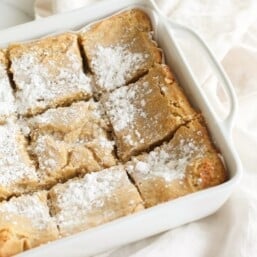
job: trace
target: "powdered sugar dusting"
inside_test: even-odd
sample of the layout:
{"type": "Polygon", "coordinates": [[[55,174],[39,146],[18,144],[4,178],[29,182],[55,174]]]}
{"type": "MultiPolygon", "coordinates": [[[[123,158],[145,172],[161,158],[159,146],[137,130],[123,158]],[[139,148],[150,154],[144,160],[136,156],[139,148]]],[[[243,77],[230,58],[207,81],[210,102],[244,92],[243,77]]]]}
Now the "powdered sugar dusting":
{"type": "Polygon", "coordinates": [[[0,126],[0,182],[0,186],[6,187],[14,185],[24,180],[36,180],[37,178],[36,172],[25,151],[23,144],[23,138],[20,133],[17,125],[10,121],[7,124],[0,126]]]}
{"type": "Polygon", "coordinates": [[[134,104],[133,106],[133,101],[136,95],[136,93],[134,90],[130,90],[129,87],[123,87],[118,89],[111,93],[106,104],[107,110],[113,125],[115,131],[120,131],[124,129],[132,123],[134,122],[134,118],[136,110],[134,104]]]}
{"type": "Polygon", "coordinates": [[[105,199],[109,197],[115,197],[113,194],[114,190],[119,186],[121,186],[122,180],[126,174],[122,166],[117,166],[109,169],[98,172],[88,174],[84,176],[84,178],[72,181],[69,182],[63,185],[57,185],[53,190],[57,195],[57,199],[55,203],[60,211],[55,217],[57,224],[63,229],[71,230],[73,227],[77,226],[86,222],[86,214],[92,210],[102,208],[105,204],[105,199]],[[80,217],[75,219],[74,217],[80,217]]]}
{"type": "MultiPolygon", "coordinates": [[[[135,84],[117,89],[109,94],[108,98],[105,104],[107,111],[109,117],[113,126],[114,130],[118,131],[122,131],[128,127],[134,129],[135,121],[136,117],[146,118],[146,113],[144,112],[144,108],[147,102],[139,100],[141,101],[139,103],[135,100],[142,97],[139,95],[143,93],[140,92],[144,92],[144,97],[151,93],[151,88],[150,90],[147,82],[145,82],[141,84],[135,84]]],[[[139,131],[135,131],[135,135],[139,133],[139,131]]]]}
{"type": "Polygon", "coordinates": [[[113,150],[115,144],[114,141],[112,141],[103,136],[99,136],[99,137],[93,140],[96,143],[100,145],[100,147],[110,151],[111,150],[113,150]]]}
{"type": "Polygon", "coordinates": [[[96,76],[96,81],[103,91],[110,91],[121,86],[126,84],[127,79],[131,79],[131,75],[137,71],[144,62],[148,56],[148,54],[140,53],[133,53],[129,51],[128,46],[124,45],[118,45],[106,47],[99,45],[96,48],[94,56],[91,63],[93,70],[96,76]]]}
{"type": "MultiPolygon", "coordinates": [[[[67,130],[67,127],[71,129],[73,129],[79,126],[80,126],[82,121],[87,119],[87,116],[89,116],[88,106],[94,104],[95,107],[94,103],[90,101],[91,102],[80,102],[74,103],[69,107],[61,107],[47,110],[47,111],[42,114],[35,116],[28,121],[33,125],[37,124],[38,125],[42,127],[45,126],[58,127],[58,129],[65,128],[63,129],[67,130]]],[[[90,112],[90,116],[94,114],[94,112],[90,112]]]]}
{"type": "Polygon", "coordinates": [[[39,198],[39,194],[35,193],[37,194],[31,195],[24,195],[20,197],[16,198],[12,198],[10,201],[6,202],[0,204],[0,214],[5,216],[5,217],[8,221],[8,214],[10,217],[13,215],[26,218],[30,222],[31,222],[34,227],[40,230],[43,230],[49,226],[49,222],[51,222],[51,218],[49,214],[49,210],[46,203],[43,203],[39,198]]]}
{"type": "Polygon", "coordinates": [[[57,169],[61,169],[67,162],[66,158],[67,160],[65,153],[62,159],[61,156],[60,158],[62,151],[57,149],[61,149],[63,143],[58,141],[58,140],[53,141],[54,139],[47,135],[39,135],[36,142],[35,141],[35,146],[33,149],[33,153],[36,154],[38,160],[39,166],[40,171],[47,171],[51,170],[53,172],[57,170],[57,169]]]}
{"type": "Polygon", "coordinates": [[[145,109],[146,101],[141,100],[142,96],[141,95],[143,91],[143,97],[147,98],[147,97],[151,92],[151,88],[149,88],[149,83],[145,82],[141,84],[135,84],[124,87],[119,88],[110,93],[107,100],[105,101],[105,105],[107,113],[112,125],[115,132],[128,131],[123,134],[123,140],[128,144],[132,146],[136,146],[137,144],[144,143],[144,137],[143,139],[139,130],[143,128],[138,128],[137,120],[147,119],[147,113],[145,109]]]}
{"type": "Polygon", "coordinates": [[[70,51],[67,51],[66,56],[66,65],[64,65],[55,61],[48,61],[47,64],[40,62],[36,54],[32,52],[28,52],[23,54],[19,57],[12,58],[12,70],[14,75],[14,79],[18,88],[18,90],[16,94],[19,110],[22,114],[26,114],[29,110],[42,109],[53,106],[66,100],[77,95],[83,95],[87,96],[91,94],[91,79],[83,73],[81,61],[75,54],[70,51]]]}
{"type": "Polygon", "coordinates": [[[31,131],[27,121],[27,119],[20,118],[16,120],[16,123],[19,127],[22,132],[22,133],[25,137],[29,136],[29,135],[31,131]]]}
{"type": "Polygon", "coordinates": [[[200,149],[198,145],[191,139],[181,139],[178,145],[175,147],[165,144],[159,148],[157,148],[153,151],[149,153],[143,161],[133,158],[134,163],[135,163],[134,167],[129,166],[129,172],[135,172],[142,175],[142,179],[148,179],[154,177],[158,177],[162,178],[167,182],[171,182],[174,180],[182,180],[185,176],[186,168],[190,162],[193,157],[200,156],[204,149],[200,149]]]}
{"type": "Polygon", "coordinates": [[[7,73],[6,68],[3,64],[0,63],[0,121],[4,118],[9,116],[14,113],[16,109],[15,106],[14,102],[14,98],[12,90],[8,77],[7,73]]]}

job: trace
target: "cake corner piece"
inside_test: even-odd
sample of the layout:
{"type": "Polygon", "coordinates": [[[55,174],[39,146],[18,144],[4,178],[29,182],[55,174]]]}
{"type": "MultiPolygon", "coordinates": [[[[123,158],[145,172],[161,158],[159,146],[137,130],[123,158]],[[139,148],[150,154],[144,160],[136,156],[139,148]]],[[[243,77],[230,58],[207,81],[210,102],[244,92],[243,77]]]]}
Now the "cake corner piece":
{"type": "Polygon", "coordinates": [[[8,50],[11,63],[10,71],[12,72],[13,78],[16,88],[15,94],[19,112],[20,114],[25,116],[38,114],[49,108],[65,105],[78,100],[84,100],[90,98],[92,94],[92,80],[89,74],[84,73],[82,61],[79,48],[77,35],[73,33],[65,33],[58,35],[48,37],[25,43],[17,43],[10,46],[8,50]]]}
{"type": "Polygon", "coordinates": [[[212,143],[207,130],[202,120],[195,119],[181,126],[175,133],[172,139],[168,142],[156,148],[152,151],[132,158],[132,161],[128,163],[126,167],[130,175],[135,182],[147,207],[150,207],[160,203],[168,201],[185,195],[191,193],[223,183],[227,178],[227,172],[218,152],[212,143]]]}
{"type": "Polygon", "coordinates": [[[130,82],[145,74],[154,63],[160,63],[162,60],[162,55],[161,50],[157,47],[157,43],[153,41],[150,31],[151,31],[151,22],[149,17],[142,10],[129,10],[102,20],[92,25],[80,33],[80,41],[89,66],[93,74],[94,74],[96,83],[95,90],[100,93],[109,92],[130,82]]]}
{"type": "Polygon", "coordinates": [[[0,203],[0,256],[6,257],[7,256],[11,256],[50,241],[58,239],[59,234],[56,223],[54,221],[50,216],[47,201],[47,191],[41,191],[30,195],[26,195],[11,198],[8,202],[5,201],[0,203]]]}

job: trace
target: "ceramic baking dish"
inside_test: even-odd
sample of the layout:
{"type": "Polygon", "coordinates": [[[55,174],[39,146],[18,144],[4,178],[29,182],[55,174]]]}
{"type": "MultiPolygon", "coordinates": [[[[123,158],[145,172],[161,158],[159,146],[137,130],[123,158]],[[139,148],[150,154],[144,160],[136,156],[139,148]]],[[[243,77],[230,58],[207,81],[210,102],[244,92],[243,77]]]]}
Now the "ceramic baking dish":
{"type": "Polygon", "coordinates": [[[53,256],[58,257],[84,257],[93,255],[115,247],[141,239],[207,216],[218,210],[227,199],[237,184],[241,176],[241,166],[235,150],[231,136],[231,129],[236,111],[236,98],[231,86],[223,71],[203,41],[191,30],[167,20],[160,12],[152,1],[144,0],[111,0],[98,3],[92,6],[69,13],[54,16],[15,27],[0,32],[0,46],[5,48],[10,42],[25,41],[30,40],[54,33],[70,30],[77,30],[92,22],[104,18],[122,10],[134,7],[140,8],[146,11],[152,19],[155,32],[155,38],[160,46],[164,51],[166,61],[176,76],[194,106],[202,112],[206,120],[213,139],[216,145],[221,151],[229,173],[229,180],[223,184],[170,201],[126,217],[124,217],[78,234],[53,242],[31,250],[19,255],[25,257],[53,256]],[[230,110],[228,116],[223,120],[219,119],[198,85],[178,45],[176,37],[181,36],[182,40],[195,41],[201,48],[201,58],[205,58],[212,70],[220,80],[226,89],[230,102],[230,110]]]}

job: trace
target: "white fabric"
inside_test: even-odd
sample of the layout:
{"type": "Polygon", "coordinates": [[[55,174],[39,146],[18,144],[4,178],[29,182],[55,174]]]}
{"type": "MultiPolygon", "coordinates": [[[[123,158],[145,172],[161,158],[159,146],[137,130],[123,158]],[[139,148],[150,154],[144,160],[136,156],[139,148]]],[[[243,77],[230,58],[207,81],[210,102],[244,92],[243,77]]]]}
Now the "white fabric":
{"type": "MultiPolygon", "coordinates": [[[[184,24],[194,29],[205,39],[223,65],[235,88],[239,102],[239,111],[233,132],[236,148],[243,163],[244,175],[241,183],[228,201],[218,212],[211,216],[151,238],[118,249],[98,256],[105,257],[168,257],[172,256],[187,257],[257,257],[257,70],[257,1],[253,0],[161,0],[157,1],[159,6],[171,19],[184,24]]],[[[217,110],[224,111],[217,95],[219,85],[213,75],[205,67],[204,62],[199,61],[200,58],[195,51],[188,50],[187,53],[202,86],[209,98],[213,100],[217,110]]],[[[92,3],[94,0],[76,0],[71,1],[65,0],[37,0],[35,7],[37,16],[44,16],[68,10],[92,3]]]]}

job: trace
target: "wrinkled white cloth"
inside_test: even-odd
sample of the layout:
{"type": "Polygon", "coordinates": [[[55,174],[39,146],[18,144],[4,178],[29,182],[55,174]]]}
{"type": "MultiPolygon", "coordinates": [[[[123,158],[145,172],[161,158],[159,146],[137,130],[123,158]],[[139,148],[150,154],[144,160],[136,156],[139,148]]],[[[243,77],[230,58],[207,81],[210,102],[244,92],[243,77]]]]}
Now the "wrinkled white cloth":
{"type": "MultiPolygon", "coordinates": [[[[155,0],[162,11],[171,19],[190,27],[199,33],[206,41],[221,62],[233,84],[238,97],[239,109],[233,131],[233,138],[244,168],[244,175],[240,184],[231,197],[219,211],[213,215],[202,220],[185,225],[160,235],[131,244],[101,255],[101,257],[168,257],[172,256],[187,257],[257,257],[257,251],[257,69],[257,1],[253,0],[171,0],[155,0]]],[[[223,108],[222,103],[217,94],[219,85],[211,71],[207,69],[196,51],[185,51],[190,63],[193,67],[199,81],[210,100],[214,105],[216,109],[222,112],[223,108]]],[[[36,17],[41,17],[69,10],[93,3],[100,0],[37,0],[35,4],[36,17]]]]}

